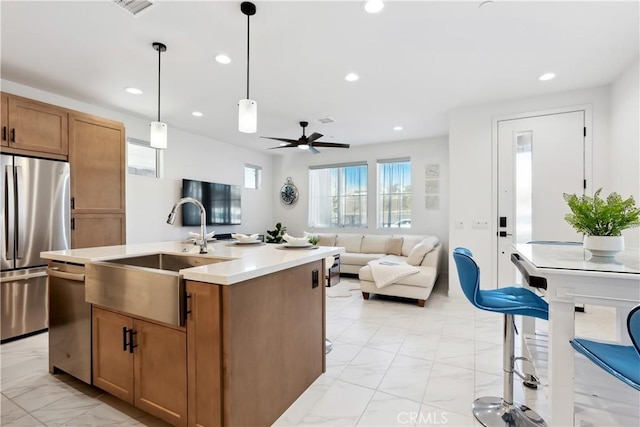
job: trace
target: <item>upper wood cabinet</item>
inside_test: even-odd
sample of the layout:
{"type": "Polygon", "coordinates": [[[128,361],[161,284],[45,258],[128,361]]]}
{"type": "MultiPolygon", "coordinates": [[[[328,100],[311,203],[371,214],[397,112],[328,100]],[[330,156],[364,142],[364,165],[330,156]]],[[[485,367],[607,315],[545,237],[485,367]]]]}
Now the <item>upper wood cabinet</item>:
{"type": "Polygon", "coordinates": [[[21,151],[30,152],[47,153],[67,157],[69,149],[68,128],[68,110],[51,105],[7,94],[2,94],[2,145],[21,151]]]}
{"type": "Polygon", "coordinates": [[[125,213],[125,148],[125,130],[122,123],[117,122],[81,113],[70,113],[69,122],[70,148],[69,159],[71,166],[71,186],[72,208],[74,214],[87,213],[125,213]]]}
{"type": "Polygon", "coordinates": [[[0,113],[1,117],[0,124],[1,129],[0,130],[1,134],[0,139],[0,146],[8,146],[8,138],[9,134],[8,121],[8,97],[2,92],[0,99],[0,113]]]}

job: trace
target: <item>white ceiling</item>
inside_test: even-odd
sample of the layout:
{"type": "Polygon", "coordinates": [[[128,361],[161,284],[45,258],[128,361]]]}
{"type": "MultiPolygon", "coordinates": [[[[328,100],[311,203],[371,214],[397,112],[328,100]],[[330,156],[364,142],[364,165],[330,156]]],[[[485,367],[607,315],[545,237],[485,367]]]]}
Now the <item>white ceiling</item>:
{"type": "Polygon", "coordinates": [[[237,101],[246,96],[246,16],[240,12],[240,1],[159,1],[135,18],[108,0],[80,1],[0,1],[1,7],[1,78],[154,121],[157,113],[157,52],[150,46],[155,40],[165,43],[169,49],[162,56],[162,120],[169,124],[169,144],[172,126],[208,137],[265,151],[278,144],[258,136],[297,138],[301,133],[298,121],[309,120],[308,134],[315,131],[326,135],[319,141],[364,144],[447,135],[447,113],[456,107],[531,96],[610,83],[639,56],[639,1],[531,2],[496,1],[489,7],[479,8],[481,1],[387,1],[384,11],[374,16],[363,12],[361,1],[257,1],[257,13],[251,19],[251,98],[258,102],[258,133],[247,135],[237,131],[237,101]],[[219,65],[213,58],[223,52],[233,59],[230,65],[219,65]],[[539,82],[538,76],[552,70],[558,77],[548,82],[539,82]],[[350,84],[343,79],[348,72],[358,72],[360,80],[350,84]],[[144,90],[144,95],[130,95],[123,90],[130,85],[144,90]],[[314,119],[330,115],[336,123],[321,125],[314,119]],[[201,119],[190,115],[195,110],[205,113],[201,119]],[[392,131],[397,124],[405,130],[392,131]]]}

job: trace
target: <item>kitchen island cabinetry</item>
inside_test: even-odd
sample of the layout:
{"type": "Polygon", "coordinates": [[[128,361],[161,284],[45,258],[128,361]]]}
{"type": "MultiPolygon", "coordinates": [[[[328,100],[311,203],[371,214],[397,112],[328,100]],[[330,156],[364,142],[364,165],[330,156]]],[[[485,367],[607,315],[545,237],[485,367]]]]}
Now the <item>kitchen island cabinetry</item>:
{"type": "Polygon", "coordinates": [[[125,183],[126,161],[125,129],[121,123],[85,114],[72,112],[69,116],[69,123],[70,146],[69,159],[71,166],[72,244],[72,248],[80,248],[124,244],[126,232],[125,215],[125,183]]]}
{"type": "Polygon", "coordinates": [[[67,159],[69,149],[68,128],[68,110],[48,104],[16,96],[2,93],[2,145],[8,147],[8,151],[17,154],[33,155],[65,160],[67,159]]]}
{"type": "Polygon", "coordinates": [[[93,306],[93,384],[113,395],[143,410],[176,426],[187,426],[186,331],[150,322],[93,306]]]}

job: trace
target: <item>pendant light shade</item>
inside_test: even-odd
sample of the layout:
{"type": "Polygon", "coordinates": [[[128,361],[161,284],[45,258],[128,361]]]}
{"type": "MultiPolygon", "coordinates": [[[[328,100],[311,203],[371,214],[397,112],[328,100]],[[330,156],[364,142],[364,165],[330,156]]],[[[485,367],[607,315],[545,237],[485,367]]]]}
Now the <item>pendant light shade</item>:
{"type": "Polygon", "coordinates": [[[163,43],[155,42],[152,45],[154,49],[158,52],[158,111],[157,120],[150,123],[150,143],[151,147],[159,149],[165,149],[167,146],[167,124],[160,121],[160,106],[161,94],[160,90],[161,72],[161,53],[167,50],[167,47],[163,43]]]}
{"type": "Polygon", "coordinates": [[[247,133],[253,133],[257,132],[257,102],[250,99],[249,93],[250,49],[250,17],[256,13],[256,8],[254,4],[250,2],[243,2],[241,5],[241,10],[243,14],[247,16],[247,94],[246,99],[241,99],[238,104],[239,114],[238,127],[240,132],[247,133]]]}
{"type": "Polygon", "coordinates": [[[239,131],[245,133],[253,133],[257,132],[257,105],[256,101],[249,99],[241,99],[238,104],[239,110],[239,131]]]}

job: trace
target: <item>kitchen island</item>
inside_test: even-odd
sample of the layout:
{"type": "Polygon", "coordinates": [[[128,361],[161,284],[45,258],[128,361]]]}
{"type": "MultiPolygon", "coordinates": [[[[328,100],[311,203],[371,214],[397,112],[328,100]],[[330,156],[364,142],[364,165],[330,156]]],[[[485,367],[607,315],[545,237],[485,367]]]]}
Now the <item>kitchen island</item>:
{"type": "MultiPolygon", "coordinates": [[[[228,426],[271,425],[325,369],[325,303],[324,294],[325,258],[342,252],[342,247],[292,248],[269,244],[241,245],[230,242],[216,242],[210,245],[208,254],[199,255],[197,246],[189,243],[164,242],[46,252],[41,255],[52,262],[86,265],[87,295],[92,282],[92,267],[118,260],[162,254],[189,254],[216,262],[178,270],[185,287],[180,300],[185,314],[177,324],[142,315],[134,310],[93,303],[92,308],[92,384],[174,425],[228,426]]],[[[126,297],[136,284],[114,279],[113,288],[126,297]]],[[[145,299],[154,297],[153,292],[143,295],[131,292],[143,304],[145,299]]],[[[135,267],[136,273],[153,272],[153,268],[135,267]]],[[[57,367],[50,362],[51,372],[57,367]]],[[[95,294],[88,302],[95,301],[95,294]]]]}

